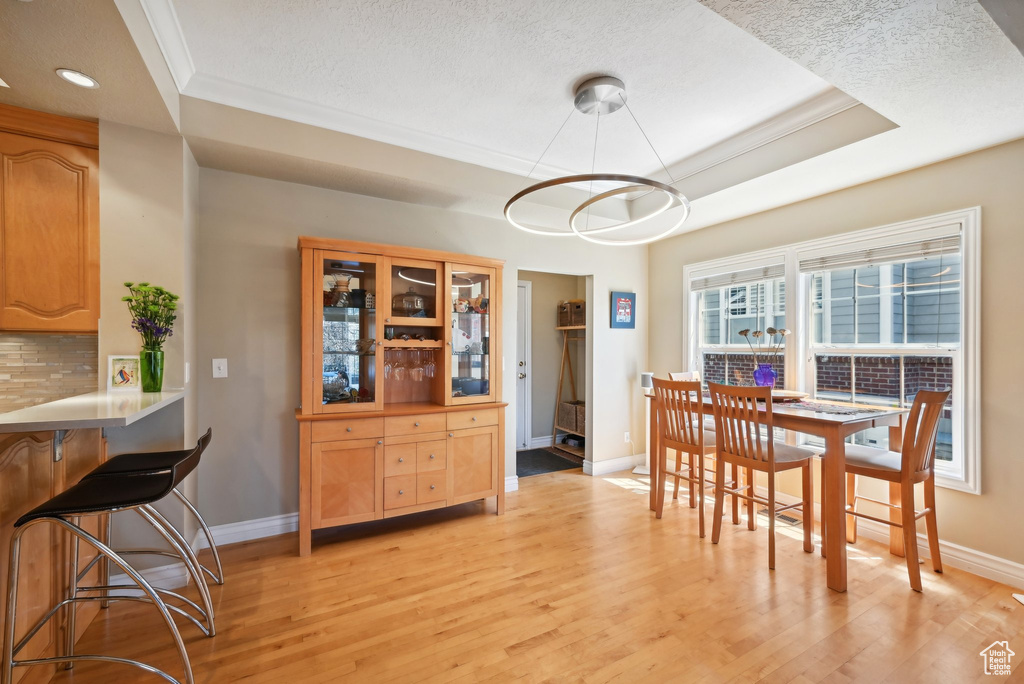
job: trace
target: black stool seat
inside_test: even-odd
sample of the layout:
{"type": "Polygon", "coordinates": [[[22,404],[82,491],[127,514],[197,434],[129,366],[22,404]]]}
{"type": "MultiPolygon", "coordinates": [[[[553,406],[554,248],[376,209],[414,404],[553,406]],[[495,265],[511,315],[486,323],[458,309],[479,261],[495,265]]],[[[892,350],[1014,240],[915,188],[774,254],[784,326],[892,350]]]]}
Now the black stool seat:
{"type": "Polygon", "coordinates": [[[23,515],[13,525],[19,527],[35,519],[95,514],[154,503],[165,497],[174,486],[174,470],[133,475],[113,476],[84,480],[23,515]]]}
{"type": "MultiPolygon", "coordinates": [[[[153,452],[130,453],[122,454],[113,457],[88,473],[83,479],[152,472],[176,469],[176,485],[190,473],[198,463],[198,457],[190,467],[186,460],[196,449],[153,452]]],[[[212,427],[200,438],[198,444],[200,451],[204,450],[212,438],[212,427]]]]}

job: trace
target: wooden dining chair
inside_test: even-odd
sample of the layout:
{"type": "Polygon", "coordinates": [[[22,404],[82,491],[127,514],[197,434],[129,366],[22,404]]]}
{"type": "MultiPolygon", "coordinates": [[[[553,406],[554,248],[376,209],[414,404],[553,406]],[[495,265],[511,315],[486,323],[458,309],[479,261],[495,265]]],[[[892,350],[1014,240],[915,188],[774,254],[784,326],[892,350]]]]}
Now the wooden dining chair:
{"type": "Polygon", "coordinates": [[[659,434],[659,448],[656,456],[661,485],[656,497],[656,518],[660,519],[663,513],[666,478],[672,477],[676,480],[673,499],[677,499],[680,479],[689,482],[689,507],[698,507],[699,535],[702,539],[705,535],[704,493],[705,485],[703,468],[704,456],[715,453],[715,434],[704,429],[704,405],[702,399],[702,389],[699,382],[675,381],[654,378],[653,382],[658,414],[659,434]],[[676,450],[675,469],[669,470],[667,463],[667,449],[676,450]],[[688,464],[682,463],[686,453],[688,464]]]}
{"type": "Polygon", "coordinates": [[[747,470],[746,482],[729,491],[722,482],[716,483],[712,543],[719,543],[724,497],[728,493],[748,501],[748,528],[756,529],[755,502],[767,506],[769,525],[769,569],[775,568],[775,522],[777,513],[799,507],[803,514],[804,552],[813,552],[812,535],[813,528],[812,479],[811,462],[816,452],[807,448],[788,445],[774,440],[771,392],[770,387],[740,387],[708,383],[716,427],[717,449],[717,469],[722,473],[727,463],[747,470]],[[796,468],[802,469],[802,500],[798,503],[776,507],[775,494],[775,473],[796,468]],[[752,470],[768,474],[768,490],[766,499],[756,494],[752,470]],[[758,407],[759,402],[764,404],[763,410],[758,407]]]}
{"type": "MultiPolygon", "coordinates": [[[[713,489],[717,478],[717,474],[714,453],[713,452],[706,454],[703,466],[705,487],[713,489]]],[[[684,381],[701,382],[701,376],[699,371],[685,371],[681,372],[669,372],[669,379],[673,381],[684,381]]],[[[732,495],[732,524],[739,524],[739,500],[732,495]]],[[[738,467],[734,465],[731,470],[731,480],[726,481],[726,486],[730,488],[734,487],[734,483],[739,482],[740,473],[738,467]]],[[[679,483],[677,479],[673,497],[677,499],[679,483]]]]}
{"type": "Polygon", "coordinates": [[[860,517],[902,529],[905,555],[912,590],[922,591],[917,542],[917,520],[925,516],[932,567],[937,574],[942,572],[935,505],[934,457],[939,420],[950,391],[919,390],[916,395],[904,429],[901,452],[854,444],[846,444],[846,469],[848,481],[848,500],[846,512],[853,517],[847,527],[847,540],[852,543],[856,542],[856,518],[860,517]],[[900,493],[899,504],[857,495],[856,479],[858,475],[898,484],[900,493]],[[856,503],[861,500],[866,500],[901,512],[899,521],[887,520],[858,512],[856,503]],[[924,485],[924,509],[917,512],[914,501],[914,486],[917,482],[924,485]]]}

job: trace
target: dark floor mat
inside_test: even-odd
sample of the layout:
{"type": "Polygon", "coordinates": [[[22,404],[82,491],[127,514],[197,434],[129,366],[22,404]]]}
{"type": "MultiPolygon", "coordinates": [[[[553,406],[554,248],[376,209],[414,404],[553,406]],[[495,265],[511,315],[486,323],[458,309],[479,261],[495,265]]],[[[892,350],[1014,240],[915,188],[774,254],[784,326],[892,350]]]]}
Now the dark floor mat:
{"type": "Polygon", "coordinates": [[[531,449],[516,452],[517,476],[521,478],[556,471],[580,468],[579,464],[562,457],[547,449],[531,449]]]}

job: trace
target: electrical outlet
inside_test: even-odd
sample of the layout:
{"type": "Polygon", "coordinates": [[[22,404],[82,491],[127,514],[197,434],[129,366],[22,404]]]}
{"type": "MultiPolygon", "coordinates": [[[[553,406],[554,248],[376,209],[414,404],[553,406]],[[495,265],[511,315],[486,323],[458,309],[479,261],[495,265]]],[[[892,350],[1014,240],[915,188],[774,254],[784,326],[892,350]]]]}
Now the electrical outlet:
{"type": "Polygon", "coordinates": [[[628,431],[624,433],[624,442],[627,443],[631,442],[630,435],[628,431]]]}
{"type": "Polygon", "coordinates": [[[212,362],[212,374],[214,378],[224,378],[228,377],[227,358],[215,358],[212,362]]]}

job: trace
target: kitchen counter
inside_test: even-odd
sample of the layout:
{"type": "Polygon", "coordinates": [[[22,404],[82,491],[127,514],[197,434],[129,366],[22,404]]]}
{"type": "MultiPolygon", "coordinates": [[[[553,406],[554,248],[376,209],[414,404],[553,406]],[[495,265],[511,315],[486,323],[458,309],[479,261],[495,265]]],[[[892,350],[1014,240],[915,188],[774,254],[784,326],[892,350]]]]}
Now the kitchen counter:
{"type": "Polygon", "coordinates": [[[7,413],[0,414],[0,433],[9,433],[120,427],[128,426],[172,403],[184,399],[185,389],[169,389],[159,393],[125,392],[113,392],[99,391],[59,400],[7,413]]]}

